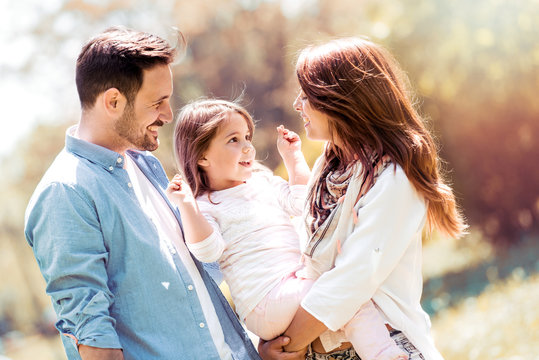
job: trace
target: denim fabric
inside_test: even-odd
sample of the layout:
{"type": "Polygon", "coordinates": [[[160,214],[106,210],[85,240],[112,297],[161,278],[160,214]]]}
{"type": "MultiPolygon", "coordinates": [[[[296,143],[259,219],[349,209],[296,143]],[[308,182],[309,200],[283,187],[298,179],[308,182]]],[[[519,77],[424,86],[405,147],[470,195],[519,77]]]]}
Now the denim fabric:
{"type": "Polygon", "coordinates": [[[321,354],[313,352],[309,352],[306,357],[306,360],[362,360],[357,354],[353,348],[342,350],[336,351],[326,354],[321,354]]]}
{"type": "MultiPolygon", "coordinates": [[[[189,275],[172,245],[159,238],[157,230],[140,207],[127,173],[123,168],[124,158],[117,152],[66,135],[66,148],[57,157],[39,184],[29,204],[26,215],[25,236],[32,248],[47,285],[46,291],[50,296],[58,318],[56,326],[60,333],[69,359],[80,359],[75,343],[104,348],[122,348],[126,359],[219,359],[200,304],[189,275]]],[[[207,287],[223,329],[224,334],[235,359],[259,359],[258,354],[216,285],[198,261],[194,260],[207,287]]],[[[150,154],[129,151],[129,155],[163,196],[168,180],[158,160],[150,154]]],[[[180,222],[178,209],[170,207],[180,222]]]]}
{"type": "Polygon", "coordinates": [[[409,356],[409,360],[425,360],[423,355],[409,340],[402,332],[393,330],[390,334],[391,338],[396,342],[398,346],[406,352],[409,356]]]}
{"type": "MultiPolygon", "coordinates": [[[[401,331],[394,330],[390,332],[390,336],[396,343],[408,356],[409,360],[425,360],[424,356],[418,350],[408,339],[401,331]]],[[[328,354],[321,354],[309,351],[306,357],[306,360],[361,360],[353,348],[332,352],[328,354]]]]}

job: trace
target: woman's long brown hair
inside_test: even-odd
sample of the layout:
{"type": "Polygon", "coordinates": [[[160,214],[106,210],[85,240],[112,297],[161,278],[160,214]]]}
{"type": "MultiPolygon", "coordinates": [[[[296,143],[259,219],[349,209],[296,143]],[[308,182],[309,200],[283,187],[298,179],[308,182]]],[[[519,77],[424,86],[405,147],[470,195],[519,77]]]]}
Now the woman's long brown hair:
{"type": "Polygon", "coordinates": [[[412,96],[407,78],[389,52],[373,42],[359,38],[345,38],[331,41],[323,45],[308,47],[301,52],[296,65],[296,72],[301,88],[312,107],[328,115],[330,131],[333,139],[339,139],[339,148],[331,140],[326,148],[326,162],[336,158],[345,164],[356,158],[362,163],[366,173],[372,175],[374,165],[372,161],[373,156],[389,156],[393,163],[400,165],[418,193],[427,200],[427,230],[439,229],[442,233],[455,237],[462,234],[466,226],[457,206],[453,192],[441,176],[440,162],[434,141],[412,102],[412,96]]]}

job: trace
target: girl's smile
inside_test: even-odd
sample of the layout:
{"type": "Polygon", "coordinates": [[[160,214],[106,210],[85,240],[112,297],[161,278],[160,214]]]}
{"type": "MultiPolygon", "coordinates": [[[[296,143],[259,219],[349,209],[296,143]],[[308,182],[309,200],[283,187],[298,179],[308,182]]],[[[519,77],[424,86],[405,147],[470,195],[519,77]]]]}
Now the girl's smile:
{"type": "Polygon", "coordinates": [[[241,184],[251,177],[252,171],[252,166],[254,162],[256,152],[251,142],[251,133],[247,124],[247,120],[239,113],[231,111],[229,117],[220,126],[211,141],[208,149],[198,163],[207,175],[209,180],[210,186],[213,191],[222,190],[236,186],[241,184]]]}

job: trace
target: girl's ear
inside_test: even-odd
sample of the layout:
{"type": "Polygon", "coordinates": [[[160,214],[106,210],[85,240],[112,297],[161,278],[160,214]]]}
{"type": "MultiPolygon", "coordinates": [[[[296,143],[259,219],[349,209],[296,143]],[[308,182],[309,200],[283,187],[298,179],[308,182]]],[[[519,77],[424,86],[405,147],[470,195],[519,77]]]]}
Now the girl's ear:
{"type": "Polygon", "coordinates": [[[204,157],[199,160],[198,160],[197,164],[200,166],[205,167],[209,166],[209,161],[204,157]]]}

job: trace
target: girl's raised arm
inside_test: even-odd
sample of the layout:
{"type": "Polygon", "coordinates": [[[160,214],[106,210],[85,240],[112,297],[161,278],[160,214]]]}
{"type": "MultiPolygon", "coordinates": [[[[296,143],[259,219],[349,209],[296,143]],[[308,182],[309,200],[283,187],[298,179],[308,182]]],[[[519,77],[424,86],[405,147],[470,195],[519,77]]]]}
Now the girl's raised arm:
{"type": "Polygon", "coordinates": [[[289,185],[306,185],[309,179],[311,172],[309,167],[301,150],[301,141],[298,135],[294,132],[287,129],[281,124],[277,129],[278,135],[277,142],[277,146],[279,153],[283,159],[286,168],[289,176],[289,185]]]}
{"type": "Polygon", "coordinates": [[[179,207],[182,218],[182,223],[184,228],[185,240],[189,243],[197,243],[202,241],[209,237],[213,231],[212,227],[199,209],[198,205],[188,184],[180,177],[177,173],[167,187],[166,192],[169,200],[179,207]]]}

